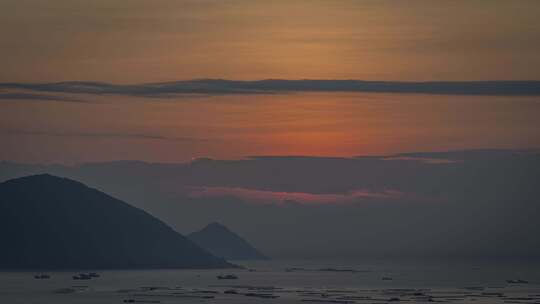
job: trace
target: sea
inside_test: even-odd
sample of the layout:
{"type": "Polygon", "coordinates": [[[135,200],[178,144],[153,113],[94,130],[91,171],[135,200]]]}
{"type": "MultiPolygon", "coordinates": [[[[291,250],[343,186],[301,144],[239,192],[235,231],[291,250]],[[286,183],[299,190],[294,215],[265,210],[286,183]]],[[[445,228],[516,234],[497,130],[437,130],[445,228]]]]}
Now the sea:
{"type": "Polygon", "coordinates": [[[266,261],[235,261],[242,269],[196,270],[86,270],[40,273],[23,271],[15,272],[0,272],[0,303],[26,304],[35,303],[190,303],[381,303],[396,302],[419,303],[540,303],[540,263],[528,261],[478,261],[448,260],[400,261],[386,260],[354,261],[332,260],[270,260],[266,261]],[[87,272],[95,272],[100,276],[87,280],[74,280],[73,276],[87,272]],[[42,274],[50,275],[49,279],[37,279],[33,276],[42,274]],[[232,275],[231,279],[219,279],[218,276],[232,275]]]}

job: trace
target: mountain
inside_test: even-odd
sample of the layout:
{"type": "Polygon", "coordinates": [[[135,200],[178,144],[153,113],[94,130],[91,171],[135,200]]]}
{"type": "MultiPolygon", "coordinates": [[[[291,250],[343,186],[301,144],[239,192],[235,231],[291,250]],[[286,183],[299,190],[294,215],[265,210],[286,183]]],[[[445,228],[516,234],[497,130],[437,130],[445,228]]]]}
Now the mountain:
{"type": "Polygon", "coordinates": [[[121,269],[144,268],[224,268],[233,266],[221,258],[216,257],[204,250],[151,215],[97,190],[75,181],[46,174],[42,174],[9,180],[0,184],[0,238],[2,245],[0,252],[0,269],[121,269]]]}
{"type": "Polygon", "coordinates": [[[269,259],[261,253],[245,240],[221,224],[215,222],[208,225],[200,231],[194,232],[188,235],[188,238],[198,245],[215,255],[230,260],[254,260],[269,259]]]}

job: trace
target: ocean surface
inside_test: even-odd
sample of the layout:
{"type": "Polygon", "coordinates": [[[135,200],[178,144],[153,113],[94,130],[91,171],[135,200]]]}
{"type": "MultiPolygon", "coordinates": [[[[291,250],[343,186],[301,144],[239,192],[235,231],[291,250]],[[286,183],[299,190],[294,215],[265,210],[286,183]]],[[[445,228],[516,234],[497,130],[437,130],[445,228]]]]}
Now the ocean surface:
{"type": "Polygon", "coordinates": [[[120,271],[97,271],[101,277],[88,280],[75,280],[71,277],[82,271],[48,272],[50,279],[34,279],[35,272],[0,272],[0,303],[201,303],[375,303],[398,302],[421,303],[429,302],[452,303],[540,303],[540,262],[503,262],[485,261],[481,262],[447,261],[395,262],[382,261],[345,262],[341,261],[287,261],[235,262],[246,268],[235,270],[166,270],[120,271]],[[238,279],[218,279],[217,275],[235,274],[238,279]]]}

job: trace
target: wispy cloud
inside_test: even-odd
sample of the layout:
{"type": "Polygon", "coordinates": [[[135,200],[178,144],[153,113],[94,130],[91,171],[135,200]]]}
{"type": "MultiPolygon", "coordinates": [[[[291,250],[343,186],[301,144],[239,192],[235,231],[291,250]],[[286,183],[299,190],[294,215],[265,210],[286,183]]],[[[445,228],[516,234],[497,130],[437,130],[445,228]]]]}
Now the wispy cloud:
{"type": "MultiPolygon", "coordinates": [[[[252,81],[244,81],[217,79],[198,79],[172,82],[137,84],[115,84],[100,82],[79,82],[35,83],[0,83],[0,89],[39,92],[100,95],[107,94],[147,97],[167,97],[181,95],[190,95],[257,94],[265,94],[299,92],[365,92],[398,93],[444,94],[453,95],[498,95],[521,96],[540,96],[540,81],[442,81],[420,82],[374,81],[350,80],[288,80],[272,79],[252,81]]],[[[47,94],[43,98],[50,98],[47,94]]]]}
{"type": "Polygon", "coordinates": [[[410,157],[402,156],[400,157],[392,157],[382,158],[383,160],[394,161],[415,161],[424,163],[429,164],[450,164],[460,162],[462,161],[447,159],[428,158],[414,157],[410,157]]]}
{"type": "Polygon", "coordinates": [[[68,97],[64,96],[33,93],[17,92],[8,92],[6,93],[0,93],[0,100],[38,100],[53,101],[76,102],[85,102],[85,101],[78,99],[68,97]]]}
{"type": "Polygon", "coordinates": [[[159,140],[174,141],[196,142],[201,141],[207,141],[207,139],[187,137],[172,137],[157,135],[148,134],[130,133],[109,133],[87,132],[51,132],[45,131],[23,130],[0,130],[0,133],[7,134],[35,136],[69,137],[97,138],[127,139],[159,140]]]}
{"type": "Polygon", "coordinates": [[[404,194],[398,191],[386,190],[388,191],[377,192],[366,190],[353,190],[347,193],[323,194],[300,192],[295,192],[273,191],[243,188],[237,187],[193,187],[188,195],[193,198],[230,197],[234,197],[250,203],[263,204],[276,204],[280,205],[284,204],[293,203],[309,205],[332,204],[348,204],[366,201],[395,201],[404,198],[404,194]]]}

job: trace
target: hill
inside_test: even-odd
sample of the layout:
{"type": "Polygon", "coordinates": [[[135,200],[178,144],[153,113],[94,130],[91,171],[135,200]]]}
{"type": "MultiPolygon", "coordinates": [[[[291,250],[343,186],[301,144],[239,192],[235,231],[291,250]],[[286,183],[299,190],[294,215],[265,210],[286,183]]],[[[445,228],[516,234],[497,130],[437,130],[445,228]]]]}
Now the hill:
{"type": "Polygon", "coordinates": [[[203,248],[215,255],[230,260],[252,260],[269,259],[261,253],[245,240],[221,224],[215,222],[208,225],[200,231],[194,232],[188,235],[188,238],[203,248]]]}
{"type": "Polygon", "coordinates": [[[76,181],[44,174],[9,180],[0,184],[0,238],[2,242],[0,253],[0,269],[119,269],[152,268],[217,268],[234,266],[221,258],[216,257],[204,250],[151,215],[97,190],[88,187],[76,181]]]}

